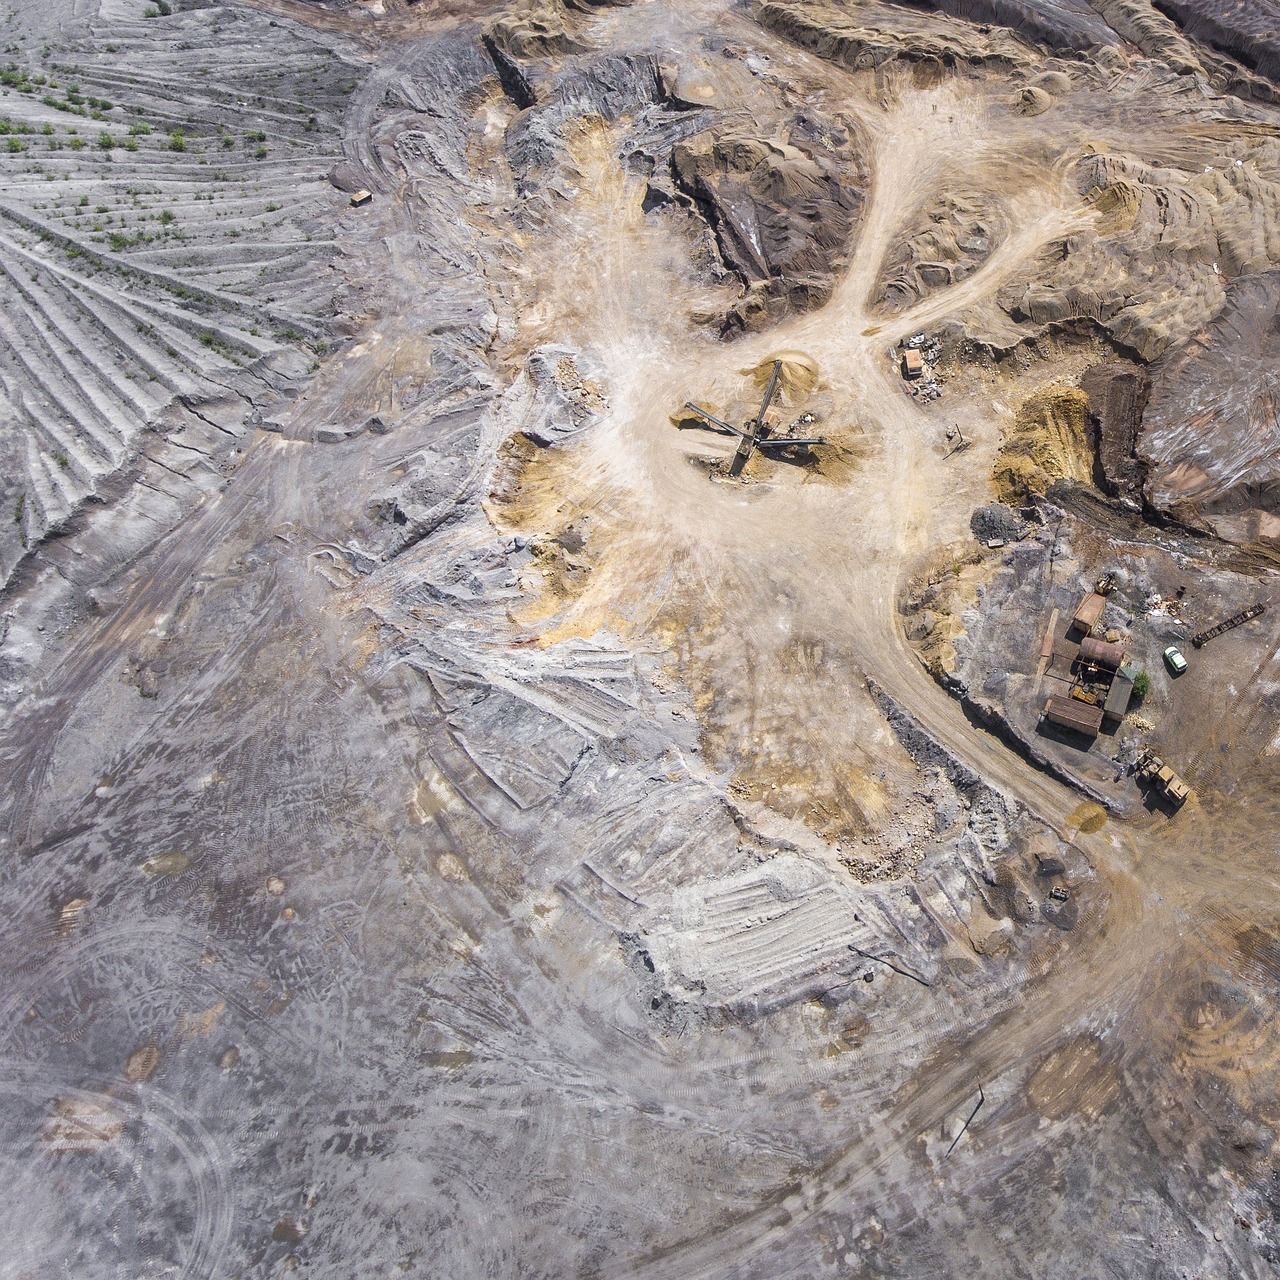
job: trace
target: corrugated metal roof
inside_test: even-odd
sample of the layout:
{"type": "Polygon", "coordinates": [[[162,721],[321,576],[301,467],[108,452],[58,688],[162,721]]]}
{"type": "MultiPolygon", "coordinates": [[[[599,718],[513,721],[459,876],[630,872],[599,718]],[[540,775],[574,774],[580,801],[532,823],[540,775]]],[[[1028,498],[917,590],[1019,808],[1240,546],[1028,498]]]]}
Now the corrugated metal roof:
{"type": "Polygon", "coordinates": [[[1045,717],[1051,722],[1091,735],[1096,735],[1102,725],[1103,713],[1101,709],[1080,702],[1074,699],[1053,696],[1048,701],[1045,708],[1045,717]]]}
{"type": "Polygon", "coordinates": [[[1134,675],[1132,668],[1122,667],[1117,673],[1111,684],[1104,706],[1105,714],[1121,719],[1126,712],[1132,696],[1134,675]]]}
{"type": "Polygon", "coordinates": [[[1106,603],[1105,598],[1095,592],[1090,592],[1084,597],[1073,616],[1073,624],[1090,631],[1099,620],[1106,603]]]}

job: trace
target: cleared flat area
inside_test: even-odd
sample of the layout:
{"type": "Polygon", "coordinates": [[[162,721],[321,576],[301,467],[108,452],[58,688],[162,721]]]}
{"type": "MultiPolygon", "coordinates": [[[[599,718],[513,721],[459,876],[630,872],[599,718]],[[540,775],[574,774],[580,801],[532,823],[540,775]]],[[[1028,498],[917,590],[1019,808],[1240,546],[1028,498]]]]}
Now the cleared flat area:
{"type": "Polygon", "coordinates": [[[1071,663],[1064,630],[1081,588],[1109,567],[1123,575],[1113,606],[1149,667],[1181,622],[1148,600],[1183,585],[1200,617],[1274,590],[1274,545],[1220,539],[1270,527],[1269,459],[1250,461],[1235,414],[1267,377],[1265,322],[1250,319],[1249,396],[1218,401],[1226,461],[1200,441],[1209,509],[1133,509],[1106,492],[1069,411],[1083,370],[1109,358],[1160,377],[1158,448],[1177,387],[1223,374],[1205,325],[1270,295],[1280,113],[1248,75],[1150,9],[1039,15],[1064,43],[1033,44],[977,14],[775,3],[758,14],[704,0],[590,10],[271,3],[157,11],[116,6],[10,21],[19,58],[0,226],[4,246],[7,551],[0,905],[4,910],[0,1224],[13,1276],[1103,1276],[1267,1276],[1280,1230],[1272,1193],[1278,951],[1275,608],[1155,687],[1142,714],[1197,790],[1177,814],[1146,804],[1109,744],[1037,746],[1033,698],[1071,663]],[[737,440],[682,419],[686,400],[742,425],[780,360],[777,420],[826,437],[812,453],[755,453],[739,482],[724,474],[737,440]],[[1019,485],[1026,538],[976,540],[971,514],[1019,485]],[[898,344],[922,334],[934,400],[903,380],[898,344]],[[72,76],[104,120],[43,103],[72,76]],[[833,249],[820,224],[839,215],[851,232],[833,249]],[[1257,227],[1252,259],[1225,254],[1257,227]]]}

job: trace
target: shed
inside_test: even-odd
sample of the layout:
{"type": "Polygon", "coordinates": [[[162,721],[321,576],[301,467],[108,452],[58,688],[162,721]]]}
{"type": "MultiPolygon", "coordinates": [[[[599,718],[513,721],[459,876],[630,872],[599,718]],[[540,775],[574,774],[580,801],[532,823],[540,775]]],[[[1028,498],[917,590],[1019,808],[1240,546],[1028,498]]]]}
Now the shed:
{"type": "Polygon", "coordinates": [[[1049,722],[1075,731],[1091,737],[1096,736],[1102,725],[1103,713],[1100,708],[1088,705],[1073,699],[1056,696],[1051,696],[1045,705],[1044,716],[1049,722]]]}
{"type": "Polygon", "coordinates": [[[1084,597],[1073,616],[1072,625],[1087,634],[1097,625],[1106,603],[1105,597],[1095,592],[1090,592],[1084,597]]]}
{"type": "Polygon", "coordinates": [[[922,353],[917,348],[908,348],[903,354],[901,364],[903,376],[909,379],[919,378],[923,373],[925,365],[922,353]]]}
{"type": "Polygon", "coordinates": [[[1126,653],[1122,645],[1086,636],[1081,642],[1079,655],[1082,662],[1091,663],[1105,670],[1118,671],[1124,664],[1126,653]]]}
{"type": "Polygon", "coordinates": [[[1132,696],[1137,671],[1133,667],[1121,666],[1113,679],[1104,704],[1104,714],[1108,719],[1121,720],[1127,712],[1132,696]]]}
{"type": "Polygon", "coordinates": [[[349,203],[353,206],[361,206],[370,203],[373,197],[372,192],[366,189],[361,189],[351,194],[349,203]]]}

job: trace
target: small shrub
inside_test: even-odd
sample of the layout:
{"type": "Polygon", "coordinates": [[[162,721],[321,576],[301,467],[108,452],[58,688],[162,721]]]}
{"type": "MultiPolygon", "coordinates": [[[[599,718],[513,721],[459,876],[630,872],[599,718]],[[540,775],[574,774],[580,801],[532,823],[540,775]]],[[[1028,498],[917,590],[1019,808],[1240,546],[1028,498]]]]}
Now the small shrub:
{"type": "Polygon", "coordinates": [[[268,149],[263,145],[259,145],[254,152],[255,158],[260,160],[266,157],[268,153],[268,149]]]}
{"type": "Polygon", "coordinates": [[[174,219],[174,215],[171,210],[165,209],[160,213],[159,218],[160,222],[165,225],[173,223],[174,219]]]}
{"type": "Polygon", "coordinates": [[[275,202],[271,202],[266,205],[266,212],[271,213],[282,209],[282,205],[275,202]]]}
{"type": "Polygon", "coordinates": [[[1149,693],[1151,686],[1151,679],[1148,673],[1144,671],[1139,671],[1136,675],[1133,684],[1133,697],[1139,701],[1143,700],[1149,693]]]}
{"type": "Polygon", "coordinates": [[[135,121],[129,125],[128,131],[130,135],[139,136],[149,135],[152,131],[151,126],[143,122],[135,121]]]}
{"type": "Polygon", "coordinates": [[[104,130],[99,133],[98,142],[99,148],[105,151],[110,151],[115,145],[115,140],[109,131],[104,130]]]}
{"type": "Polygon", "coordinates": [[[182,152],[186,150],[186,139],[181,129],[174,129],[170,134],[170,149],[176,152],[182,152]]]}

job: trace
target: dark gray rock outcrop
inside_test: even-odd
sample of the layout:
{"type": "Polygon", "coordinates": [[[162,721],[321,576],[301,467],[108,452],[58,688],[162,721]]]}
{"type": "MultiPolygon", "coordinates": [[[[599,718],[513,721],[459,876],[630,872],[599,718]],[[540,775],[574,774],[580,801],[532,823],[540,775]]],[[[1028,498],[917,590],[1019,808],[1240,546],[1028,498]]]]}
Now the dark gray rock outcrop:
{"type": "Polygon", "coordinates": [[[1147,469],[1136,453],[1143,414],[1151,389],[1151,379],[1140,366],[1126,361],[1111,361],[1092,367],[1083,376],[1081,384],[1090,401],[1090,420],[1095,442],[1099,480],[1107,493],[1139,503],[1147,469]]]}
{"type": "Polygon", "coordinates": [[[844,180],[832,163],[790,143],[753,137],[739,132],[708,130],[674,147],[671,170],[678,188],[691,199],[714,233],[722,259],[746,286],[746,295],[724,320],[726,332],[758,328],[786,309],[803,311],[824,304],[830,296],[835,273],[844,265],[846,246],[862,205],[862,193],[844,180]]]}

